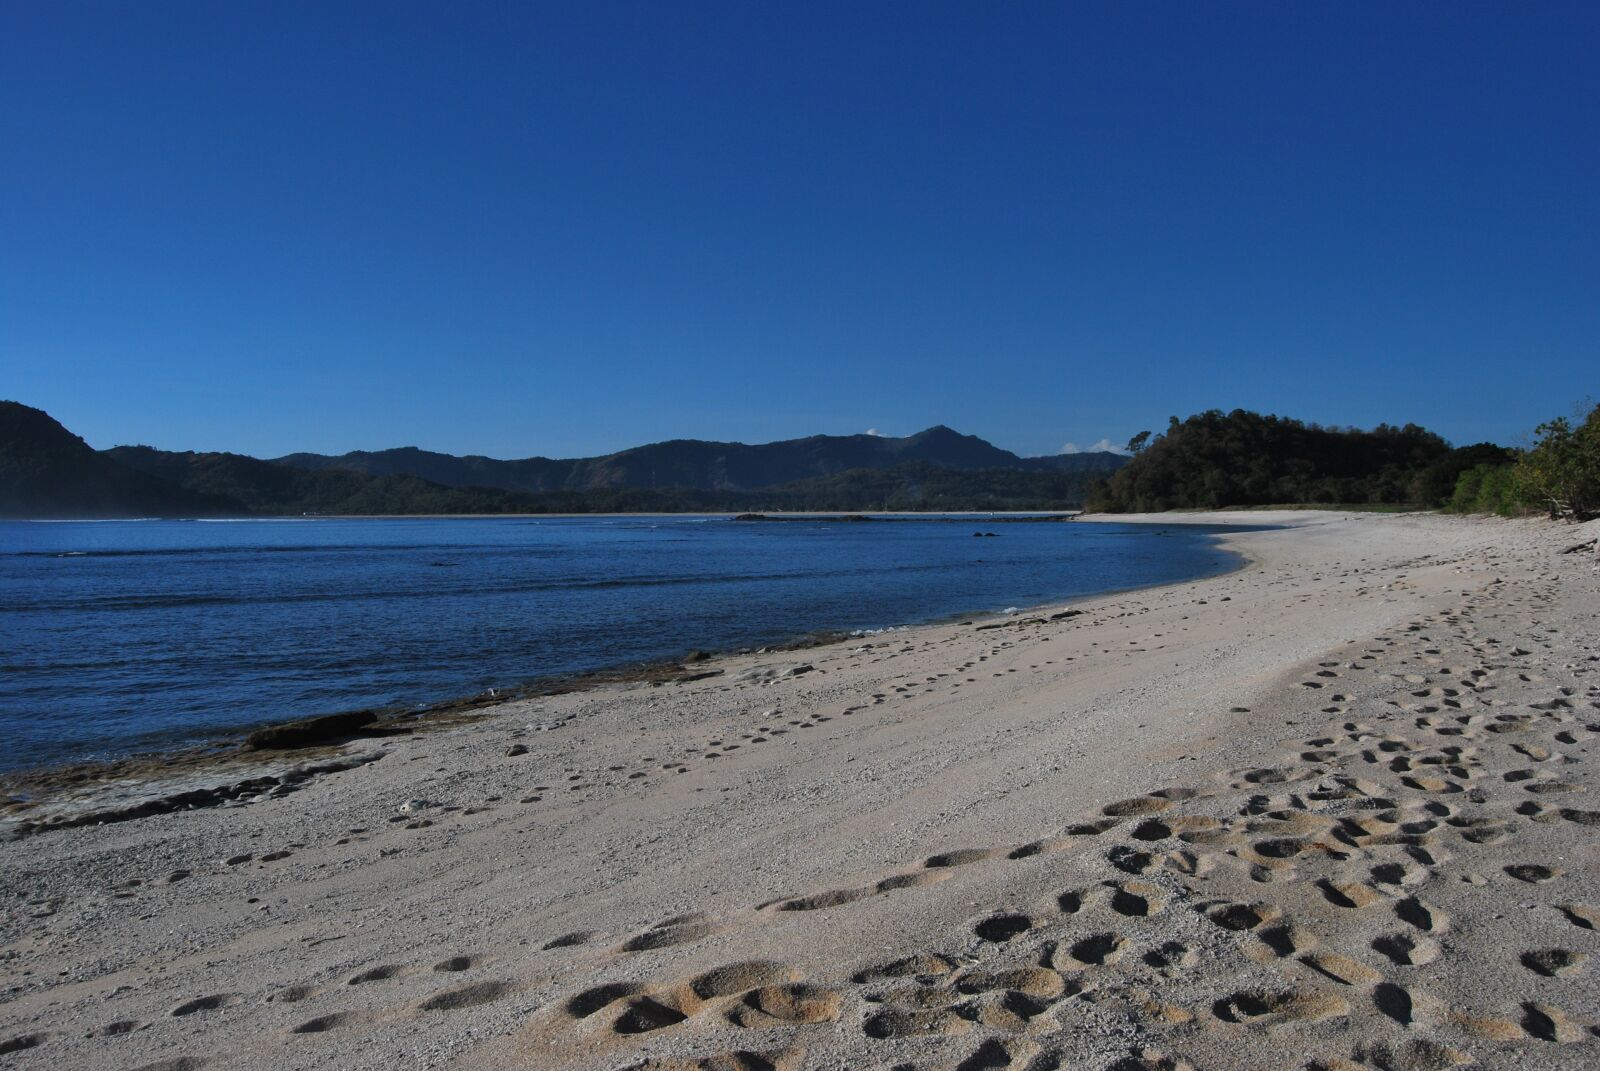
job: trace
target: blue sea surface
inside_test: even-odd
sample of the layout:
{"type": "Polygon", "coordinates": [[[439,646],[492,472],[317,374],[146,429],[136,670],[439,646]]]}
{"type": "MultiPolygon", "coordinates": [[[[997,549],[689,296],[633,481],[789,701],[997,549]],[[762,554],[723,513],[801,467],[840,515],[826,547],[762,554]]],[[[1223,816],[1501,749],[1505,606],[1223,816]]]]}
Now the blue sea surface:
{"type": "Polygon", "coordinates": [[[1003,523],[979,517],[870,523],[829,521],[733,522],[724,517],[659,517],[43,522],[0,522],[0,766],[13,768],[105,757],[217,737],[268,722],[371,706],[427,703],[557,675],[681,655],[691,649],[725,650],[781,642],[818,630],[872,630],[1194,578],[1227,570],[1238,560],[1217,545],[1213,528],[1094,523],[1003,523]]]}

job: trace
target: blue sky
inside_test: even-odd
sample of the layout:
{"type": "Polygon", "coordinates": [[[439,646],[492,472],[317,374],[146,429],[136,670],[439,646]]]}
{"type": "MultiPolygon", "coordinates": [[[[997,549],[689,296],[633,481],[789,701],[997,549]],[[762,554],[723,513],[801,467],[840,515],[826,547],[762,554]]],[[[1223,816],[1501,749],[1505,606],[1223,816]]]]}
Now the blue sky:
{"type": "Polygon", "coordinates": [[[762,441],[818,432],[908,433],[940,421],[1030,455],[1127,436],[1200,409],[1247,407],[1336,424],[1418,421],[1456,441],[1515,440],[1600,389],[1600,5],[1591,3],[929,4],[102,3],[0,0],[0,395],[43,407],[98,447],[130,442],[265,454],[414,444],[461,454],[578,456],[676,436],[762,441]]]}

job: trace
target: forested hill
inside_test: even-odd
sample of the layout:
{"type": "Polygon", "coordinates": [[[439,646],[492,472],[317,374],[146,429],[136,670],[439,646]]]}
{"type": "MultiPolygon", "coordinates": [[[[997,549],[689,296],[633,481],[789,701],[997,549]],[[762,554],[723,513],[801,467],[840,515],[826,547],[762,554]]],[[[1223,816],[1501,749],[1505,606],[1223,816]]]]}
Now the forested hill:
{"type": "Polygon", "coordinates": [[[531,458],[511,460],[442,454],[409,447],[377,451],[360,451],[334,456],[297,452],[274,460],[283,466],[314,471],[337,469],[380,475],[413,475],[448,487],[489,487],[522,492],[586,491],[598,489],[675,489],[705,491],[749,491],[860,470],[881,470],[919,463],[955,471],[1014,470],[1025,472],[1110,472],[1126,462],[1124,457],[1107,451],[1025,458],[941,425],[907,437],[866,435],[816,436],[755,445],[697,440],[675,440],[636,447],[600,457],[569,459],[531,458]]]}
{"type": "Polygon", "coordinates": [[[88,518],[159,516],[214,516],[239,512],[237,505],[227,499],[187,489],[160,478],[130,470],[99,454],[43,411],[10,401],[0,401],[0,517],[33,518],[73,517],[88,518]]]}
{"type": "Polygon", "coordinates": [[[126,467],[238,503],[237,513],[251,515],[333,514],[350,515],[642,512],[1063,510],[1079,507],[1097,474],[1086,472],[1027,472],[1007,469],[956,471],[916,462],[885,469],[860,469],[748,491],[725,491],[672,488],[597,487],[581,491],[511,492],[493,488],[450,488],[409,475],[378,475],[339,469],[307,471],[233,454],[161,452],[145,447],[117,447],[106,453],[126,467]]]}
{"type": "Polygon", "coordinates": [[[1480,465],[1504,463],[1511,452],[1489,443],[1455,449],[1438,435],[1410,423],[1402,427],[1381,425],[1371,430],[1333,428],[1240,410],[1227,413],[1211,409],[1180,422],[1174,416],[1165,432],[1147,440],[1130,463],[1103,481],[1089,496],[1090,509],[1123,512],[1282,504],[1409,505],[1431,509],[1450,498],[1461,473],[1480,465]]]}
{"type": "Polygon", "coordinates": [[[574,487],[530,491],[478,484],[448,485],[426,473],[464,480],[477,461],[482,479],[503,478],[506,467],[526,464],[401,451],[361,456],[385,458],[390,467],[417,467],[421,472],[379,471],[333,464],[307,468],[235,454],[166,451],[140,446],[95,451],[39,409],[0,402],[0,517],[77,517],[458,514],[597,512],[685,512],[929,510],[1056,510],[1080,507],[1093,480],[1122,459],[1116,455],[1070,455],[1057,465],[1050,459],[1022,459],[975,438],[940,429],[881,445],[876,436],[841,437],[866,440],[867,453],[857,456],[835,436],[793,441],[771,455],[762,447],[692,442],[657,445],[598,460],[574,487]],[[760,464],[768,475],[820,469],[824,472],[747,489],[736,485],[762,477],[760,464]],[[433,461],[465,465],[444,473],[426,466],[433,461]],[[716,486],[699,487],[661,481],[699,480],[716,486]],[[873,464],[838,470],[834,466],[864,459],[873,464]],[[656,484],[633,485],[647,470],[656,484]]]}

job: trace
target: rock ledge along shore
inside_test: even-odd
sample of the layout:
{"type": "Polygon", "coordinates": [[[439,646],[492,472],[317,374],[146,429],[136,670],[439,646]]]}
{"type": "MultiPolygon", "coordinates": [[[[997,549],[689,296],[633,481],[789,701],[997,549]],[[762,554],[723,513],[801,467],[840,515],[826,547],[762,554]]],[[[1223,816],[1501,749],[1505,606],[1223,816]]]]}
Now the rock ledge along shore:
{"type": "Polygon", "coordinates": [[[1286,525],[1224,537],[1251,564],[1223,577],[1048,607],[999,630],[944,623],[815,649],[721,659],[718,674],[664,688],[637,681],[511,702],[436,732],[352,744],[294,790],[9,840],[0,872],[0,1062],[11,1068],[370,1068],[1115,1069],[1593,1067],[1600,1058],[1600,565],[1582,546],[1599,528],[1435,516],[1287,513],[1192,515],[1195,522],[1286,525]]]}

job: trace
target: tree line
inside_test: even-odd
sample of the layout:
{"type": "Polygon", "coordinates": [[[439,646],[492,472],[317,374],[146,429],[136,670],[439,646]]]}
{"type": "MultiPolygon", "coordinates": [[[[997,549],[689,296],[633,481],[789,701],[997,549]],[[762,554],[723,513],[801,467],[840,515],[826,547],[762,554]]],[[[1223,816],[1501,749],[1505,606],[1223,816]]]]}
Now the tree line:
{"type": "Polygon", "coordinates": [[[1599,406],[1578,422],[1561,418],[1539,425],[1533,446],[1519,451],[1487,442],[1454,448],[1439,435],[1413,424],[1362,429],[1330,427],[1242,410],[1209,410],[1180,421],[1174,416],[1163,434],[1140,433],[1127,444],[1134,460],[1090,488],[1087,508],[1107,513],[1281,505],[1437,508],[1508,515],[1536,511],[1555,517],[1588,518],[1600,510],[1600,410],[1599,406]]]}
{"type": "Polygon", "coordinates": [[[1600,514],[1600,405],[1595,406],[1583,417],[1571,420],[1562,416],[1537,426],[1532,447],[1516,452],[1510,460],[1496,464],[1480,464],[1462,472],[1446,506],[1456,512],[1491,513],[1506,516],[1529,512],[1543,513],[1553,519],[1588,520],[1600,514]]]}

